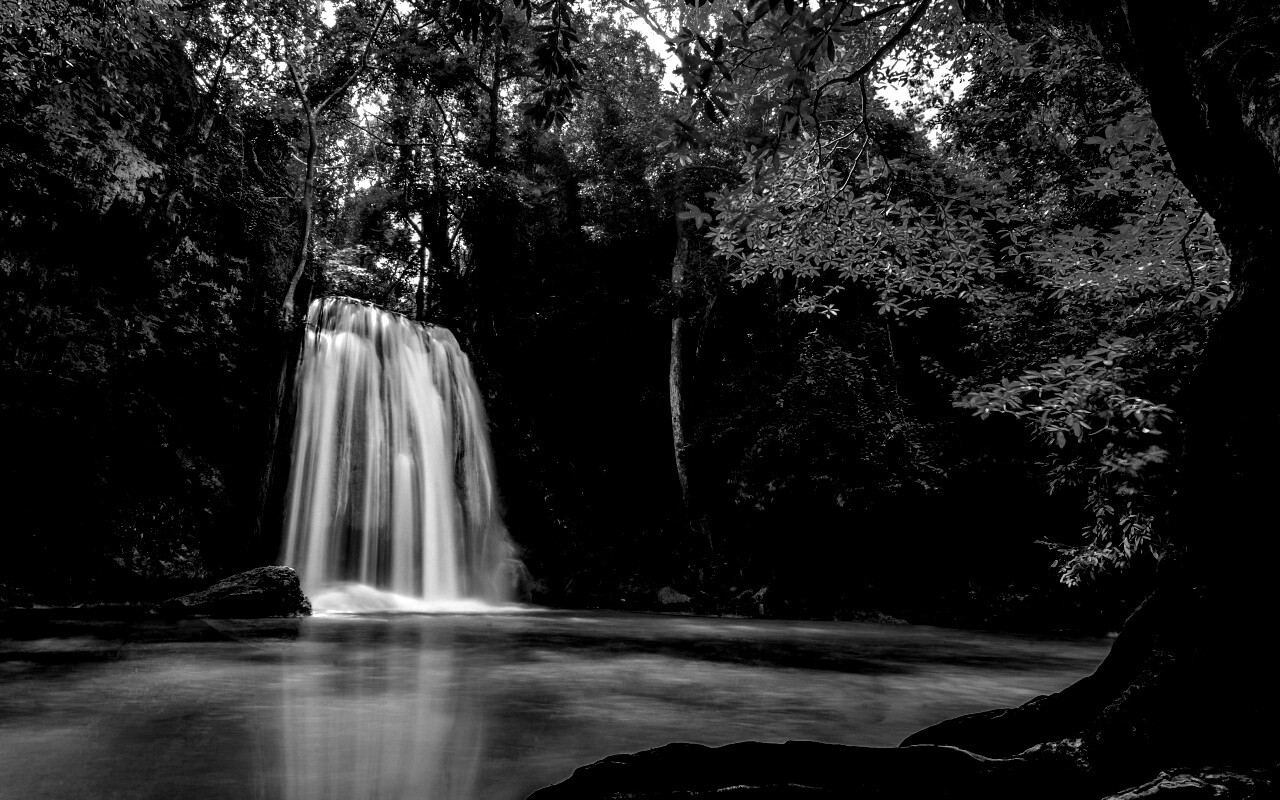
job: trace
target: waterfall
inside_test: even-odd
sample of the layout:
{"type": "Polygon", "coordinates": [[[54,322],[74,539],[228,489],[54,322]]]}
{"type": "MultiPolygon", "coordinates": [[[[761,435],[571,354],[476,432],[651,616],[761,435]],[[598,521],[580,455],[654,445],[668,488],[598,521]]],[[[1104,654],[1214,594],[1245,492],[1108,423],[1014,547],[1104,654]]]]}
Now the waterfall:
{"type": "Polygon", "coordinates": [[[469,599],[493,602],[509,600],[517,564],[513,547],[499,517],[486,417],[468,359],[448,329],[415,323],[404,317],[345,297],[319,298],[310,305],[296,384],[296,420],[282,562],[297,568],[307,594],[357,583],[435,605],[469,599]]]}

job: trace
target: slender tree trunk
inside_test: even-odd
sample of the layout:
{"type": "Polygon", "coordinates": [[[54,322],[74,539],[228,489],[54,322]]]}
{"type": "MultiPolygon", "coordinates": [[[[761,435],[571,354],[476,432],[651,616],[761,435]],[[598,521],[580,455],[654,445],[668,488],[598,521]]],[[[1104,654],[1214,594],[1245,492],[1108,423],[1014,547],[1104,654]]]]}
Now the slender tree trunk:
{"type": "MultiPolygon", "coordinates": [[[[426,291],[426,278],[429,264],[428,251],[425,239],[422,239],[419,244],[419,270],[415,295],[415,321],[426,322],[426,309],[425,305],[426,291]]],[[[425,228],[426,220],[423,216],[423,227],[425,228]]]]}
{"type": "Polygon", "coordinates": [[[263,552],[252,554],[258,559],[274,558],[276,554],[265,552],[272,533],[278,531],[281,523],[287,469],[292,437],[292,416],[289,405],[297,364],[298,350],[304,330],[298,319],[297,298],[299,287],[309,261],[314,212],[315,172],[318,149],[315,115],[307,100],[305,92],[299,84],[299,92],[303,102],[308,138],[301,202],[302,225],[290,280],[280,307],[276,379],[271,385],[267,409],[266,448],[259,486],[254,542],[263,552]]]}
{"type": "MultiPolygon", "coordinates": [[[[303,109],[308,140],[302,196],[302,227],[297,257],[281,307],[281,316],[290,322],[297,312],[297,298],[298,288],[309,261],[314,212],[315,178],[318,149],[317,124],[319,116],[329,104],[341,95],[367,67],[369,55],[374,42],[390,8],[390,0],[386,0],[383,4],[365,42],[357,65],[336,88],[313,105],[308,95],[308,87],[299,68],[291,61],[286,59],[287,70],[303,109]]],[[[322,12],[321,3],[317,2],[315,14],[319,17],[322,12]]]]}
{"type": "Polygon", "coordinates": [[[681,489],[682,501],[687,512],[691,511],[684,427],[683,376],[684,334],[685,323],[682,315],[680,295],[683,289],[688,247],[688,242],[679,219],[675,223],[677,235],[677,246],[672,260],[671,291],[675,298],[675,306],[672,313],[669,370],[669,399],[673,444],[674,464],[681,489]]]}
{"type": "Polygon", "coordinates": [[[683,223],[677,218],[675,222],[677,239],[676,250],[672,260],[671,289],[676,303],[672,313],[668,386],[674,463],[681,490],[682,503],[691,529],[705,536],[709,548],[714,550],[714,543],[691,490],[687,439],[686,435],[684,394],[686,365],[685,361],[687,322],[684,317],[682,296],[685,289],[689,243],[683,223]]]}
{"type": "Polygon", "coordinates": [[[489,88],[489,111],[488,160],[491,167],[496,165],[498,152],[499,138],[499,122],[501,79],[501,42],[495,42],[494,51],[494,63],[491,82],[489,88]]]}
{"type": "Polygon", "coordinates": [[[305,115],[308,139],[302,188],[301,207],[302,224],[294,265],[281,307],[281,315],[285,321],[291,322],[297,313],[297,300],[298,288],[310,258],[310,247],[314,217],[315,178],[318,149],[315,115],[308,106],[305,115]]]}
{"type": "Polygon", "coordinates": [[[429,253],[427,281],[430,290],[427,296],[426,312],[428,316],[439,313],[442,296],[446,291],[445,284],[454,274],[451,248],[449,218],[450,200],[443,163],[438,148],[433,148],[431,157],[432,177],[432,191],[424,198],[422,211],[423,231],[429,253]]]}
{"type": "MultiPolygon", "coordinates": [[[[294,62],[286,59],[286,67],[302,108],[306,128],[307,142],[301,200],[301,227],[295,259],[286,290],[280,306],[277,351],[278,368],[267,401],[266,447],[258,494],[258,508],[255,520],[254,554],[257,561],[275,558],[275,554],[266,551],[276,545],[283,520],[283,511],[292,441],[293,411],[291,403],[299,353],[305,330],[299,318],[299,287],[311,258],[311,252],[319,143],[317,129],[319,117],[329,103],[341,96],[367,67],[371,49],[391,6],[390,0],[384,0],[364,45],[357,65],[329,94],[312,104],[302,70],[294,62]]],[[[315,14],[321,15],[321,4],[317,1],[315,14]]]]}

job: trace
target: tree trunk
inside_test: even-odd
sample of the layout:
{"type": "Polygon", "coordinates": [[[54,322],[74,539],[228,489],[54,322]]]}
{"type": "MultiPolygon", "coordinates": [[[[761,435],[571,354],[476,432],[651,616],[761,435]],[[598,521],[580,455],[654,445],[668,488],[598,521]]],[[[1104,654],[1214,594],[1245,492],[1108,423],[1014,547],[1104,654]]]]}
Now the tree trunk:
{"type": "Polygon", "coordinates": [[[293,270],[281,307],[281,316],[286,323],[291,322],[297,313],[297,301],[298,287],[310,258],[310,244],[314,218],[315,173],[318,149],[315,115],[308,108],[305,114],[308,139],[301,203],[302,222],[299,241],[293,270]]]}
{"type": "Polygon", "coordinates": [[[494,63],[491,82],[489,86],[489,110],[488,153],[488,161],[491,168],[496,167],[497,157],[499,149],[499,122],[501,79],[501,55],[502,47],[500,42],[495,41],[494,48],[494,63]]]}
{"type": "MultiPolygon", "coordinates": [[[[427,245],[424,238],[419,244],[419,269],[415,294],[415,321],[420,322],[426,322],[426,309],[425,305],[426,291],[426,279],[429,262],[427,245]]],[[[423,227],[425,230],[426,219],[423,215],[423,227]]]]}
{"type": "Polygon", "coordinates": [[[431,153],[432,180],[430,192],[424,197],[421,210],[422,232],[428,251],[426,282],[428,287],[425,315],[429,317],[439,313],[445,281],[453,275],[452,252],[449,225],[449,197],[445,172],[438,148],[433,147],[431,153]]]}
{"type": "Polygon", "coordinates": [[[706,518],[697,504],[697,499],[691,489],[688,444],[686,435],[684,394],[686,365],[685,358],[687,345],[686,338],[688,325],[683,313],[689,245],[687,234],[679,218],[675,221],[677,240],[676,250],[672,261],[671,288],[675,303],[672,313],[669,370],[669,397],[674,463],[681,492],[682,505],[691,531],[705,538],[708,549],[714,553],[715,545],[706,518]]]}
{"type": "Polygon", "coordinates": [[[690,500],[683,413],[684,331],[685,327],[681,305],[689,241],[678,218],[675,223],[677,238],[676,250],[672,261],[671,290],[675,300],[671,321],[670,357],[669,366],[669,398],[673,445],[674,464],[681,489],[682,501],[687,514],[692,518],[692,508],[690,500]]]}

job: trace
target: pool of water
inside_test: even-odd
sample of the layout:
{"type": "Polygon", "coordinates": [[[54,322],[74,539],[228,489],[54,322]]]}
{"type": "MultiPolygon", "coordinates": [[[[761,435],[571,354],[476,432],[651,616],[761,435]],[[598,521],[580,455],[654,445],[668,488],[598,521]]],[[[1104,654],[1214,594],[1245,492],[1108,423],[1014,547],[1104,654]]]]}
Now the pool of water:
{"type": "Polygon", "coordinates": [[[15,615],[0,620],[0,798],[214,798],[515,800],[602,756],[684,741],[716,745],[747,739],[781,742],[796,739],[891,747],[920,727],[963,713],[1018,703],[1066,685],[1093,670],[1109,650],[1109,640],[1048,639],[914,626],[744,620],[616,613],[529,612],[493,615],[378,614],[261,621],[204,620],[111,622],[39,619],[15,615]]]}

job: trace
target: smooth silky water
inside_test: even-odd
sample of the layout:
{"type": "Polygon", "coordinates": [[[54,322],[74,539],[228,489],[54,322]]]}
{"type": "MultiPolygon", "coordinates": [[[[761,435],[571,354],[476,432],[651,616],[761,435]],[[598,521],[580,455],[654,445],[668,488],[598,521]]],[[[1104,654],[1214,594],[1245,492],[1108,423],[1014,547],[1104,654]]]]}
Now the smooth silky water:
{"type": "Polygon", "coordinates": [[[657,615],[534,611],[515,614],[459,615],[388,613],[255,621],[60,621],[14,612],[0,616],[0,798],[214,798],[515,800],[600,757],[684,740],[714,745],[749,739],[779,742],[796,739],[891,747],[922,726],[959,714],[1018,703],[1064,686],[1094,669],[1108,650],[1108,640],[1047,639],[912,626],[719,619],[657,615]]]}

